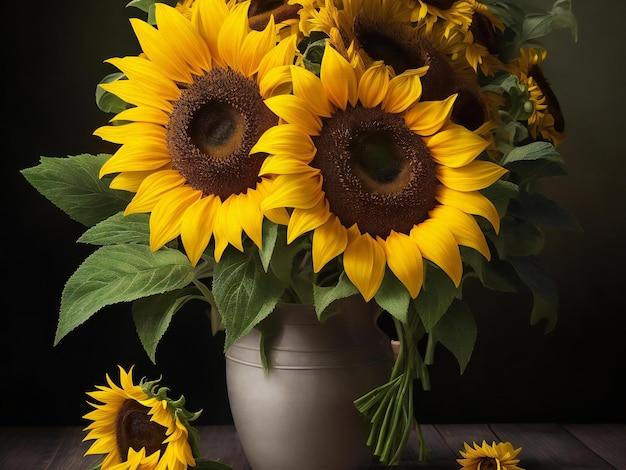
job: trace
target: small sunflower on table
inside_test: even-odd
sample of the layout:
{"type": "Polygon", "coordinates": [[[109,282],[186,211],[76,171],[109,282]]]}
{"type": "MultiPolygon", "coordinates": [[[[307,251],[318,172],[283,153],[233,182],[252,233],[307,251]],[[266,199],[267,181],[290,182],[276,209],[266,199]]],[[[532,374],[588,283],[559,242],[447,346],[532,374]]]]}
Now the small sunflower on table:
{"type": "MultiPolygon", "coordinates": [[[[98,247],[71,276],[63,291],[56,343],[106,305],[129,301],[139,337],[151,360],[174,314],[188,301],[199,299],[211,305],[212,329],[225,329],[225,350],[260,323],[280,301],[313,304],[321,320],[332,314],[334,300],[354,295],[375,302],[393,317],[400,349],[389,382],[354,403],[372,423],[371,441],[381,462],[396,464],[414,425],[413,385],[416,380],[429,390],[428,366],[433,364],[436,343],[453,352],[462,372],[469,362],[477,335],[476,323],[462,293],[464,279],[476,278],[487,288],[511,292],[527,288],[533,296],[532,324],[545,319],[548,332],[556,324],[557,289],[538,260],[546,229],[579,229],[575,220],[542,192],[543,179],[565,173],[563,160],[556,148],[564,139],[564,121],[559,104],[541,68],[547,52],[538,39],[555,28],[568,27],[576,35],[576,23],[569,0],[556,0],[548,11],[529,11],[520,0],[298,0],[280,1],[190,0],[162,3],[151,0],[133,0],[128,4],[146,11],[146,19],[130,19],[142,53],[107,60],[117,70],[103,79],[96,91],[97,104],[113,118],[94,133],[120,148],[113,154],[42,157],[40,165],[21,171],[31,184],[52,202],[89,229],[78,240],[98,247]],[[393,410],[394,423],[389,426],[384,409],[393,410]]],[[[131,446],[136,461],[152,457],[131,446]]]]}

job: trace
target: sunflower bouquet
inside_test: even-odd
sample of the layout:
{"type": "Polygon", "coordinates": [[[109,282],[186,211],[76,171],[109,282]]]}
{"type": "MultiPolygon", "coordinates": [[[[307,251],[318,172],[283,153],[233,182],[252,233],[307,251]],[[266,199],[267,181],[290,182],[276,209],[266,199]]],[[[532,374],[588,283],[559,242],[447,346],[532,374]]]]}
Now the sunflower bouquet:
{"type": "Polygon", "coordinates": [[[569,28],[576,36],[576,23],[569,0],[556,0],[546,11],[535,11],[520,0],[300,0],[279,1],[189,0],[168,3],[134,0],[128,4],[146,12],[146,19],[129,19],[142,51],[136,56],[110,58],[107,62],[117,69],[97,86],[96,99],[100,109],[113,115],[95,134],[120,148],[113,154],[42,157],[39,165],[21,171],[31,184],[54,204],[88,228],[78,241],[97,247],[69,279],[63,291],[55,344],[105,306],[130,301],[139,338],[151,360],[174,314],[188,301],[199,299],[211,305],[212,329],[225,329],[225,350],[265,319],[279,302],[313,304],[321,321],[333,312],[333,301],[356,294],[378,305],[392,316],[401,347],[389,383],[354,402],[373,425],[371,442],[382,462],[396,463],[413,425],[413,382],[429,388],[428,370],[438,343],[456,355],[462,373],[469,362],[477,334],[476,324],[462,295],[464,279],[477,278],[486,288],[507,291],[529,289],[533,297],[532,324],[544,320],[548,332],[556,322],[557,289],[538,260],[546,229],[577,229],[576,221],[541,190],[544,178],[565,174],[564,161],[556,149],[564,137],[564,122],[559,103],[540,67],[548,54],[539,39],[555,28],[569,28]],[[391,409],[397,425],[388,426],[384,409],[391,409]]]}

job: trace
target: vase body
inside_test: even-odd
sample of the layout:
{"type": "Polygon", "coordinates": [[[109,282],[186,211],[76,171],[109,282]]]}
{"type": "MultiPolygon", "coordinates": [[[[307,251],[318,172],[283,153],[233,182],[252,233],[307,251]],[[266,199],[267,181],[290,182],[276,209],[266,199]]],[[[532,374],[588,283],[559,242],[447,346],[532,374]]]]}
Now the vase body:
{"type": "Polygon", "coordinates": [[[279,304],[263,324],[274,333],[265,348],[269,366],[268,374],[263,370],[260,354],[261,332],[256,328],[231,346],[226,353],[226,374],[228,394],[235,427],[247,459],[253,470],[366,470],[372,462],[372,451],[366,444],[370,424],[356,410],[353,401],[389,380],[393,357],[389,337],[375,324],[380,311],[374,303],[366,303],[360,295],[338,301],[339,313],[320,323],[312,306],[295,304],[279,304]]]}

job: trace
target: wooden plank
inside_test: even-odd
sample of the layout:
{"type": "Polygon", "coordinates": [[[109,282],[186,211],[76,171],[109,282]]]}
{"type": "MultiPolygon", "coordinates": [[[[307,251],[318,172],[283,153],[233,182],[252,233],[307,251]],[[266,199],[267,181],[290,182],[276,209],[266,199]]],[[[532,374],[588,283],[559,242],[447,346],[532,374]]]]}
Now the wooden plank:
{"type": "Polygon", "coordinates": [[[617,469],[626,469],[626,424],[613,423],[611,424],[564,424],[563,427],[588,447],[617,469]]]}
{"type": "Polygon", "coordinates": [[[53,458],[47,466],[40,467],[46,470],[52,470],[83,469],[87,469],[104,459],[105,455],[84,455],[90,446],[95,441],[82,442],[86,434],[81,427],[75,426],[60,428],[49,428],[51,432],[59,433],[59,436],[62,440],[61,445],[56,448],[53,458]]]}
{"type": "Polygon", "coordinates": [[[199,436],[199,446],[202,457],[221,462],[230,466],[235,470],[251,470],[233,425],[205,425],[197,427],[199,436]]]}
{"type": "Polygon", "coordinates": [[[464,441],[470,445],[474,442],[481,444],[483,440],[490,444],[498,438],[487,424],[439,424],[435,427],[449,447],[455,453],[454,460],[461,458],[460,451],[464,449],[464,441]]]}
{"type": "Polygon", "coordinates": [[[615,470],[612,466],[587,447],[560,425],[551,423],[524,423],[520,424],[506,423],[499,423],[490,425],[500,441],[509,441],[515,448],[522,447],[522,452],[517,456],[521,459],[520,466],[534,470],[553,470],[557,469],[580,470],[584,469],[595,470],[615,470]]]}
{"type": "Polygon", "coordinates": [[[0,448],[0,468],[5,469],[26,469],[45,468],[52,460],[56,451],[61,444],[63,438],[57,433],[51,432],[47,427],[4,427],[0,429],[0,441],[2,445],[0,448]]]}

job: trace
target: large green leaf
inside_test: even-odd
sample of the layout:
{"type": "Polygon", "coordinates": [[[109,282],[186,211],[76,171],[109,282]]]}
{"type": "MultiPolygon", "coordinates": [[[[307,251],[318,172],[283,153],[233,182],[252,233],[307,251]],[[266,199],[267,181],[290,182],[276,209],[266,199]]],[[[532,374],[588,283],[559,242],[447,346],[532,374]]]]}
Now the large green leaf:
{"type": "Polygon", "coordinates": [[[97,245],[105,245],[140,244],[149,245],[150,232],[149,227],[149,214],[132,214],[125,216],[120,212],[97,224],[86,231],[78,240],[79,242],[97,245]]]}
{"type": "Polygon", "coordinates": [[[227,350],[233,343],[246,334],[256,325],[271,313],[285,290],[285,285],[274,276],[271,270],[267,273],[263,270],[256,250],[248,250],[244,254],[229,246],[221,257],[220,262],[216,264],[212,288],[217,308],[222,316],[226,332],[224,349],[227,350]]]}
{"type": "Polygon", "coordinates": [[[462,246],[460,247],[463,261],[472,268],[485,288],[506,292],[518,292],[516,286],[519,282],[516,274],[508,262],[502,261],[494,257],[489,262],[479,253],[475,250],[462,246]]]}
{"type": "Polygon", "coordinates": [[[525,256],[537,254],[541,252],[544,246],[545,239],[543,234],[536,225],[512,219],[511,217],[507,217],[502,220],[500,231],[498,235],[488,234],[497,249],[498,255],[502,260],[511,256],[525,256]]]}
{"type": "Polygon", "coordinates": [[[314,296],[314,306],[320,321],[323,321],[335,312],[328,310],[328,308],[335,300],[348,297],[358,293],[358,289],[352,283],[344,273],[342,273],[336,285],[331,287],[326,287],[314,286],[313,292],[314,296]]]}
{"type": "Polygon", "coordinates": [[[460,288],[457,288],[444,271],[427,262],[426,277],[425,284],[415,301],[415,305],[426,331],[430,332],[447,310],[455,297],[460,295],[460,288]]]}
{"type": "Polygon", "coordinates": [[[550,277],[541,262],[535,257],[516,257],[510,256],[508,260],[516,271],[523,282],[528,286],[532,293],[533,297],[533,307],[530,320],[531,324],[536,324],[542,320],[546,320],[547,324],[545,330],[546,333],[550,332],[556,324],[558,313],[558,290],[556,285],[550,277]]]}
{"type": "Polygon", "coordinates": [[[376,302],[385,310],[398,320],[404,323],[408,323],[408,310],[411,297],[407,289],[389,269],[387,269],[381,285],[375,296],[376,302]]]}
{"type": "Polygon", "coordinates": [[[153,253],[147,245],[123,245],[103,246],[87,258],[70,278],[66,284],[62,294],[61,307],[55,340],[55,345],[68,333],[91,317],[95,313],[105,306],[123,302],[129,302],[144,297],[186,287],[193,280],[194,269],[186,256],[178,250],[165,248],[153,253]]]}
{"type": "Polygon", "coordinates": [[[161,339],[167,330],[174,314],[188,301],[194,299],[205,299],[199,293],[198,289],[194,287],[171,291],[139,299],[133,302],[132,311],[133,319],[140,340],[146,352],[153,363],[156,363],[156,349],[161,339]]]}
{"type": "Polygon", "coordinates": [[[477,336],[477,327],[473,316],[467,304],[461,301],[457,300],[451,304],[447,312],[434,327],[432,333],[434,339],[443,345],[454,354],[459,364],[461,374],[463,373],[471,358],[477,336]]]}
{"type": "Polygon", "coordinates": [[[522,193],[520,199],[515,203],[510,205],[508,211],[510,215],[524,219],[529,222],[548,230],[554,230],[559,229],[581,231],[581,227],[571,213],[568,212],[555,202],[549,199],[541,193],[534,192],[532,193],[522,193]]]}
{"type": "Polygon", "coordinates": [[[109,188],[111,177],[99,178],[99,172],[101,167],[110,156],[106,154],[92,155],[85,154],[77,156],[61,157],[41,157],[39,165],[20,171],[33,187],[73,219],[88,227],[92,226],[124,209],[132,197],[131,193],[119,190],[113,190],[109,188]]]}

